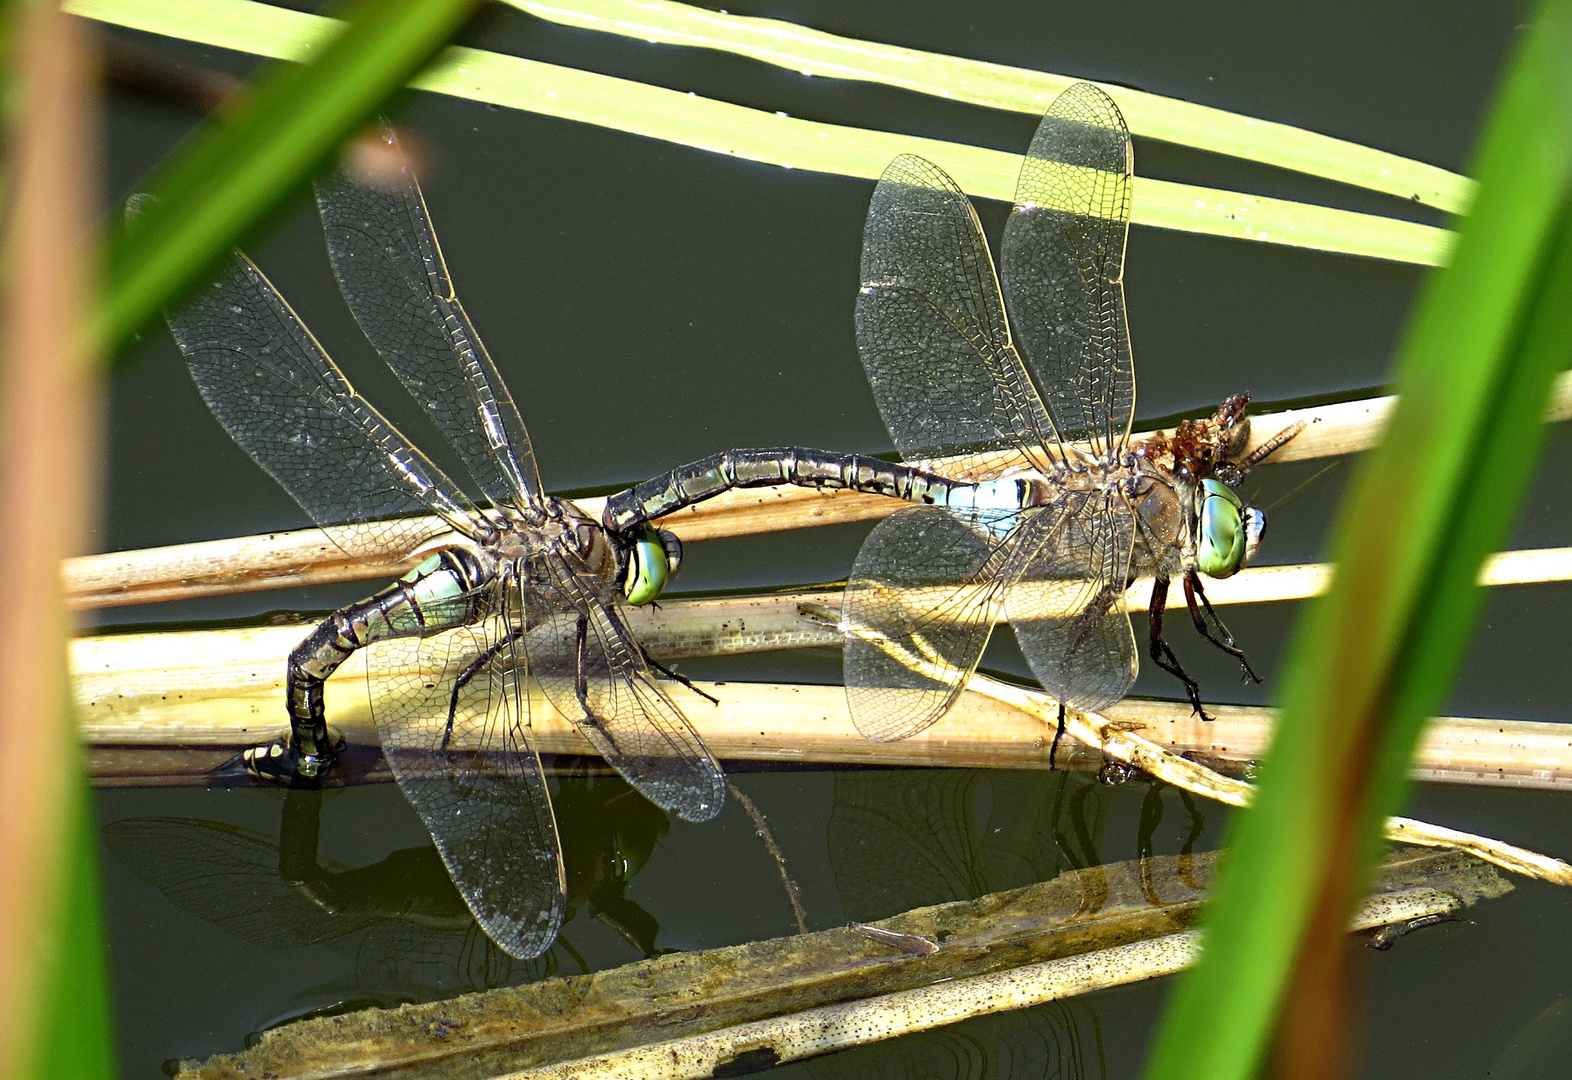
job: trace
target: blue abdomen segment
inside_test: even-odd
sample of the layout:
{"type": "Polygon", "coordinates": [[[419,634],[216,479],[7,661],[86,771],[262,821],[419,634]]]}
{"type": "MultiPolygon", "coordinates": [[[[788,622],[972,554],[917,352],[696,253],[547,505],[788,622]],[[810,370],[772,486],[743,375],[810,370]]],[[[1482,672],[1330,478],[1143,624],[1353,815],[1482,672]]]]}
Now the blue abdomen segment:
{"type": "Polygon", "coordinates": [[[1030,487],[1021,481],[1010,479],[997,479],[957,488],[949,492],[943,504],[966,520],[977,531],[993,542],[1002,542],[1019,521],[1021,511],[1032,505],[1030,487]]]}

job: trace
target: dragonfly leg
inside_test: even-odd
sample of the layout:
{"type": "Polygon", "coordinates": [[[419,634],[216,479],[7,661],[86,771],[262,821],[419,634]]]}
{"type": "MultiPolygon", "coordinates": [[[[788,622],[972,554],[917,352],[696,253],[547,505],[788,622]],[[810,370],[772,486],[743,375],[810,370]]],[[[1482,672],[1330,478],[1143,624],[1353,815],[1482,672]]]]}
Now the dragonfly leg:
{"type": "Polygon", "coordinates": [[[467,684],[505,648],[519,641],[524,636],[524,628],[520,626],[513,629],[503,638],[483,651],[455,680],[451,693],[449,707],[440,749],[444,751],[448,749],[454,730],[460,693],[467,684]]]}
{"type": "Polygon", "coordinates": [[[719,702],[718,698],[698,688],[690,679],[678,672],[665,666],[651,657],[641,644],[640,650],[646,663],[652,668],[668,678],[682,685],[692,692],[718,706],[719,702]]]}
{"type": "Polygon", "coordinates": [[[1236,645],[1235,640],[1213,608],[1206,596],[1198,574],[1189,570],[1185,575],[1184,583],[1187,605],[1195,628],[1204,639],[1234,658],[1240,663],[1247,679],[1258,683],[1263,681],[1253,670],[1244,652],[1236,645]]]}
{"type": "Polygon", "coordinates": [[[1149,655],[1158,666],[1181,681],[1194,711],[1203,720],[1209,721],[1213,718],[1205,712],[1200,696],[1199,684],[1187,674],[1163,636],[1162,629],[1169,585],[1169,578],[1157,577],[1154,582],[1149,612],[1149,655]]]}
{"type": "Polygon", "coordinates": [[[602,727],[588,700],[588,669],[589,665],[588,632],[587,616],[580,614],[576,621],[574,693],[584,715],[580,723],[602,727]]]}
{"type": "Polygon", "coordinates": [[[1050,748],[1049,761],[1050,770],[1056,769],[1056,757],[1057,749],[1066,732],[1066,705],[1061,701],[1058,706],[1056,732],[1050,748]]]}

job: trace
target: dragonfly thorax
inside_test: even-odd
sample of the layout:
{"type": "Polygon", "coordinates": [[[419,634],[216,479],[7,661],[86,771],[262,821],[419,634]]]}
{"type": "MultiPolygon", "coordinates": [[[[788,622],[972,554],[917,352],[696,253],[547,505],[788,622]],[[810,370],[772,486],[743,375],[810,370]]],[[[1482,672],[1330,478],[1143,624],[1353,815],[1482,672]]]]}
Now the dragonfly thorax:
{"type": "Polygon", "coordinates": [[[616,576],[617,558],[603,526],[569,501],[548,496],[535,505],[495,508],[492,516],[498,530],[486,545],[492,556],[504,564],[527,560],[553,550],[573,558],[597,576],[610,581],[616,576]]]}

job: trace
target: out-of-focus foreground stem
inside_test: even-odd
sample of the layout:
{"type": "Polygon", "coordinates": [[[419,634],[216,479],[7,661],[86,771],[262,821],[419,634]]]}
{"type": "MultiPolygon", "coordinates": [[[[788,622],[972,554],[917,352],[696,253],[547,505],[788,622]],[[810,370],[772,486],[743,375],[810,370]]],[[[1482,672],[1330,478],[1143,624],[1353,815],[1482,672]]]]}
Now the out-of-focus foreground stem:
{"type": "Polygon", "coordinates": [[[60,559],[83,551],[94,497],[100,414],[95,367],[78,330],[88,322],[94,261],[89,229],[97,199],[91,27],[43,0],[10,5],[10,112],[6,143],[7,235],[0,281],[0,473],[0,564],[6,567],[0,594],[0,788],[5,800],[0,826],[0,1076],[108,1075],[110,1064],[93,844],[81,842],[88,824],[80,755],[70,718],[66,644],[71,627],[59,575],[60,559]]]}

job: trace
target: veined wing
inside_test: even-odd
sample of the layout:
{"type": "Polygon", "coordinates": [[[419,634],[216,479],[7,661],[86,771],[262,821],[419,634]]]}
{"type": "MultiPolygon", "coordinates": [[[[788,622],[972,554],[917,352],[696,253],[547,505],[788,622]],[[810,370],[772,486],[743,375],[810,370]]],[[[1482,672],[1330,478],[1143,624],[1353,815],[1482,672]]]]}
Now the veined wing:
{"type": "Polygon", "coordinates": [[[472,537],[487,530],[474,508],[444,474],[358,394],[271,283],[245,255],[235,251],[216,280],[166,319],[194,380],[209,407],[237,443],[284,488],[348,555],[370,562],[395,561],[441,530],[398,516],[424,512],[436,513],[452,528],[472,537]],[[334,526],[374,523],[372,529],[348,530],[334,526]]]}
{"type": "Polygon", "coordinates": [[[1011,341],[997,280],[977,218],[966,196],[946,173],[922,158],[902,154],[885,171],[874,192],[866,221],[856,322],[859,351],[880,411],[899,451],[908,463],[921,465],[957,452],[992,452],[983,466],[964,477],[995,475],[1002,468],[1046,463],[1038,446],[1056,447],[1052,424],[1011,341]]]}
{"type": "Polygon", "coordinates": [[[478,923],[503,950],[521,960],[539,955],[553,944],[564,917],[567,902],[556,827],[538,756],[528,740],[529,709],[518,629],[522,613],[515,602],[506,614],[425,639],[399,638],[377,644],[369,661],[393,689],[376,699],[374,715],[383,748],[399,785],[428,828],[450,874],[478,923]]]}
{"type": "Polygon", "coordinates": [[[1127,585],[1134,532],[1132,513],[1117,491],[1067,491],[1056,506],[1048,506],[1024,522],[1015,538],[1015,547],[1001,576],[1005,584],[1004,607],[1031,670],[1046,692],[1076,711],[1097,711],[1122,698],[1135,678],[1137,665],[1129,615],[1118,606],[1127,585]]]}
{"type": "Polygon", "coordinates": [[[1124,447],[1134,408],[1134,378],[1123,290],[1123,267],[1129,221],[1132,157],[1129,135],[1119,109],[1105,93],[1091,84],[1077,83],[1060,94],[1042,120],[1021,169],[1014,207],[1004,231],[1000,263],[1012,327],[1062,439],[1088,442],[1099,458],[1124,447]]]}
{"type": "Polygon", "coordinates": [[[1000,591],[996,573],[1005,559],[998,539],[1013,529],[1019,513],[976,511],[964,515],[947,508],[921,506],[904,509],[878,523],[865,542],[850,572],[843,609],[846,632],[844,666],[849,708],[860,733],[874,741],[897,741],[925,729],[948,710],[976,668],[998,616],[1000,591]]]}
{"type": "Polygon", "coordinates": [[[594,571],[568,552],[556,549],[537,554],[525,580],[525,603],[530,606],[529,629],[524,639],[530,670],[558,711],[575,723],[613,768],[655,803],[689,821],[702,822],[714,817],[724,805],[726,788],[723,774],[697,735],[651,671],[625,619],[620,600],[594,571]]]}
{"type": "MultiPolygon", "coordinates": [[[[331,260],[342,294],[367,338],[456,450],[483,493],[492,503],[520,506],[536,501],[542,490],[529,438],[515,403],[455,293],[418,183],[402,158],[398,171],[363,182],[338,173],[316,183],[317,199],[331,260]]],[[[396,142],[386,133],[389,150],[397,152],[396,142]]]]}

